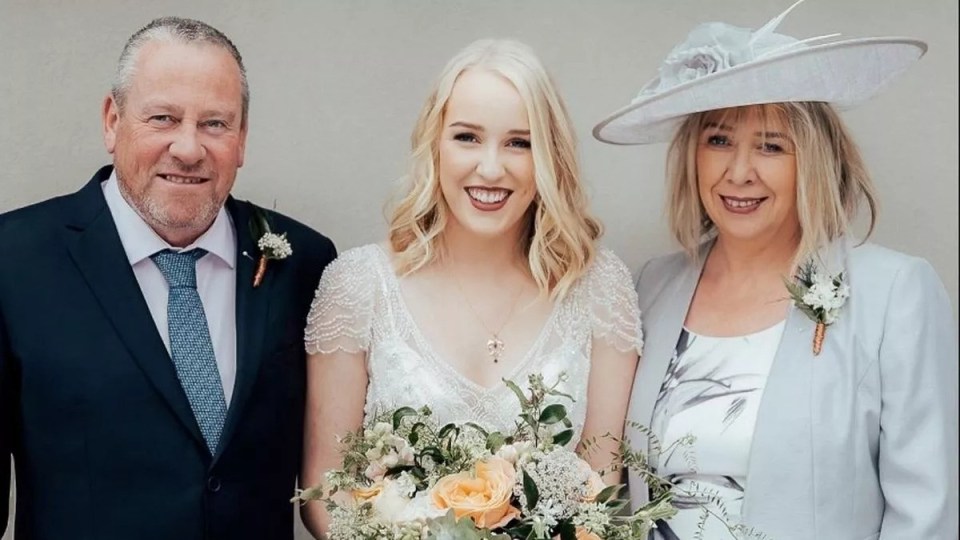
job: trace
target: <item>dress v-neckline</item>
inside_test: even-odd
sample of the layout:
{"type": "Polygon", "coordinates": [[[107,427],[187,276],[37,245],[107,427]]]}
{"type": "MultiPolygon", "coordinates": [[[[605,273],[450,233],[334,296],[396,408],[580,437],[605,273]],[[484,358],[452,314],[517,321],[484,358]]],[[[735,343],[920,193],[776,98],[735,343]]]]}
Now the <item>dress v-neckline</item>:
{"type": "MultiPolygon", "coordinates": [[[[478,393],[489,394],[507,387],[501,381],[487,387],[466,376],[447,361],[436,350],[423,333],[419,324],[410,310],[393,267],[390,255],[382,245],[375,244],[378,251],[390,292],[394,297],[403,317],[409,326],[414,339],[423,350],[423,354],[453,377],[472,388],[478,393]]],[[[523,388],[525,381],[516,381],[517,376],[522,375],[535,357],[535,352],[541,349],[565,300],[556,301],[536,338],[517,364],[512,368],[504,379],[515,382],[523,388]]]]}

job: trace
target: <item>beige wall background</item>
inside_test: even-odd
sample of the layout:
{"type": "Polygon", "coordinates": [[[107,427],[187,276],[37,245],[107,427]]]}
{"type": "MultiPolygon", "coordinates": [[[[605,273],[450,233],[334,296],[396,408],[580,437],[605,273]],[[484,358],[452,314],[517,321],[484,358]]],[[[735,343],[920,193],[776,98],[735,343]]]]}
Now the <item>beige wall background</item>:
{"type": "MultiPolygon", "coordinates": [[[[567,102],[580,138],[583,169],[594,209],[608,227],[603,242],[617,252],[635,272],[650,257],[676,249],[662,222],[664,145],[616,148],[593,140],[589,133],[595,123],[627,102],[654,73],[661,59],[696,23],[715,20],[756,28],[790,5],[793,0],[525,0],[356,0],[199,2],[188,0],[70,2],[66,0],[0,0],[0,212],[77,189],[109,158],[101,143],[99,114],[121,47],[130,34],[154,17],[171,14],[203,19],[229,34],[245,58],[252,94],[247,160],[233,193],[290,214],[333,238],[340,250],[381,239],[385,233],[383,206],[404,169],[410,130],[431,82],[450,56],[469,42],[480,37],[513,37],[531,44],[549,68],[567,102]]],[[[886,93],[845,116],[861,144],[876,180],[883,205],[874,241],[930,260],[947,286],[956,312],[958,297],[958,9],[956,0],[807,0],[784,21],[779,30],[796,38],[839,32],[845,36],[904,35],[928,40],[930,52],[886,93]]]]}

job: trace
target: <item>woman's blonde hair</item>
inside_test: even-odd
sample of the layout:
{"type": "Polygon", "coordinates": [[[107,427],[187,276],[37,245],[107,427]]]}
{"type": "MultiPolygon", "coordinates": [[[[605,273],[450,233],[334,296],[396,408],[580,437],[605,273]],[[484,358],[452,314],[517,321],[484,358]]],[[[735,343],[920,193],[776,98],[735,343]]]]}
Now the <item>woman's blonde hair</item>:
{"type": "Polygon", "coordinates": [[[764,122],[775,117],[783,124],[796,152],[797,179],[796,186],[797,207],[801,236],[794,262],[799,263],[817,255],[819,250],[830,242],[846,234],[862,203],[866,202],[871,216],[865,239],[872,233],[877,218],[878,206],[875,190],[858,148],[838,114],[829,104],[821,102],[785,102],[741,107],[690,114],[679,127],[670,145],[667,161],[669,226],[676,239],[691,256],[696,257],[700,243],[716,233],[716,228],[706,213],[699,196],[696,163],[696,154],[701,133],[708,122],[716,122],[718,117],[736,122],[748,116],[756,115],[764,122]]]}
{"type": "Polygon", "coordinates": [[[589,214],[585,195],[580,184],[575,135],[564,104],[547,73],[535,55],[527,46],[513,40],[481,40],[468,45],[448,63],[435,83],[422,109],[411,136],[412,151],[410,169],[405,185],[392,209],[390,217],[389,241],[396,256],[396,271],[403,276],[414,272],[442,256],[440,240],[449,216],[449,209],[442,195],[439,180],[439,144],[445,109],[459,75],[470,68],[488,70],[510,81],[522,98],[528,114],[537,193],[528,212],[524,245],[531,273],[541,291],[555,298],[562,298],[573,284],[585,271],[595,256],[595,241],[602,232],[601,224],[589,214]]]}

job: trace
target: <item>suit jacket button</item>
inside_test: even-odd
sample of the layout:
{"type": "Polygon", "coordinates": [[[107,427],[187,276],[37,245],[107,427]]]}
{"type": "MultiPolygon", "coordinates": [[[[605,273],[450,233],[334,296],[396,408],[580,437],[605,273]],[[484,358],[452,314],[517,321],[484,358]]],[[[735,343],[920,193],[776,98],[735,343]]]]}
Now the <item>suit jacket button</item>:
{"type": "Polygon", "coordinates": [[[221,482],[219,478],[215,476],[210,476],[207,480],[207,488],[210,492],[214,492],[214,493],[218,492],[221,488],[221,482]]]}

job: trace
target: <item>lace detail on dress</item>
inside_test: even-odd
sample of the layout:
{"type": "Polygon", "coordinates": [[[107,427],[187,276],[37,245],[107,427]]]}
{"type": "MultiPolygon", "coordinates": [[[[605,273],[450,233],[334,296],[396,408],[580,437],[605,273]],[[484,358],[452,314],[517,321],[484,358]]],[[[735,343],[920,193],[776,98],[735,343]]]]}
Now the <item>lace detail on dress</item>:
{"type": "Polygon", "coordinates": [[[643,340],[637,294],[633,286],[631,276],[625,264],[612,251],[600,249],[593,265],[583,279],[583,292],[586,296],[584,303],[589,307],[593,337],[602,340],[622,352],[635,350],[639,356],[642,352],[643,340]]]}
{"type": "Polygon", "coordinates": [[[370,349],[371,325],[377,281],[370,273],[371,251],[377,246],[365,246],[346,251],[326,267],[319,284],[307,320],[305,335],[306,350],[310,354],[326,354],[339,351],[354,353],[370,349]]]}
{"type": "MultiPolygon", "coordinates": [[[[379,411],[405,406],[415,407],[429,406],[439,424],[473,422],[490,430],[513,431],[521,409],[511,391],[502,383],[486,389],[465,377],[435,351],[408,310],[388,253],[379,245],[366,245],[343,253],[325,272],[309,315],[306,342],[310,352],[365,351],[368,377],[365,411],[367,419],[379,411]]],[[[530,374],[541,374],[548,385],[565,376],[557,389],[573,397],[573,403],[561,398],[554,400],[565,404],[574,430],[571,447],[579,442],[586,417],[586,404],[592,338],[600,337],[623,351],[640,347],[639,312],[629,273],[621,261],[609,251],[601,249],[595,263],[562,301],[557,303],[531,347],[506,378],[527,389],[530,374]]],[[[466,309],[452,303],[444,309],[466,309]]]]}

